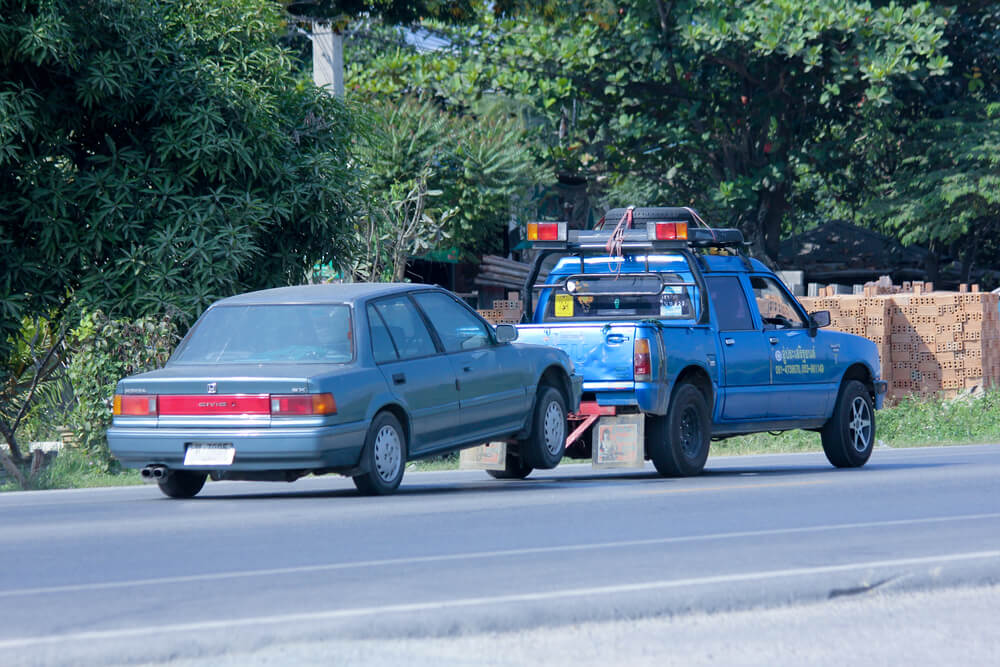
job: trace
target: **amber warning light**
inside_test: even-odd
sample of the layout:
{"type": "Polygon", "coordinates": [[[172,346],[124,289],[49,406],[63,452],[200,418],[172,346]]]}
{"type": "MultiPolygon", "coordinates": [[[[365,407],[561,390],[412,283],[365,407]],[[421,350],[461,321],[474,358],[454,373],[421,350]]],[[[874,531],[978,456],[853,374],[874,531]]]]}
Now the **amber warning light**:
{"type": "Polygon", "coordinates": [[[537,222],[531,222],[527,224],[527,240],[532,241],[567,241],[567,222],[553,222],[549,223],[537,222]]]}
{"type": "Polygon", "coordinates": [[[647,226],[648,240],[688,240],[688,227],[686,222],[657,222],[647,226]]]}

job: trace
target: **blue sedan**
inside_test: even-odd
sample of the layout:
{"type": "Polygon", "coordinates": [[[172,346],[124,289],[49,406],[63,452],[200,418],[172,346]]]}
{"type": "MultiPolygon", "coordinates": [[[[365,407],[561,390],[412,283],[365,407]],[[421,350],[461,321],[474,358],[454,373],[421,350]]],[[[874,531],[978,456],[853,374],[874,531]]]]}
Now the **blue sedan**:
{"type": "Polygon", "coordinates": [[[107,434],[111,451],[126,467],[141,468],[144,479],[157,482],[167,497],[192,498],[208,479],[292,481],[307,474],[338,473],[351,476],[362,494],[392,493],[401,483],[406,461],[446,453],[492,441],[508,441],[506,470],[494,471],[496,477],[522,477],[534,470],[556,467],[564,451],[567,412],[578,409],[582,382],[567,355],[554,347],[514,343],[518,331],[511,325],[493,327],[452,293],[436,287],[406,284],[346,284],[287,287],[245,294],[215,302],[192,327],[164,368],[122,379],[115,390],[113,423],[107,434]]]}

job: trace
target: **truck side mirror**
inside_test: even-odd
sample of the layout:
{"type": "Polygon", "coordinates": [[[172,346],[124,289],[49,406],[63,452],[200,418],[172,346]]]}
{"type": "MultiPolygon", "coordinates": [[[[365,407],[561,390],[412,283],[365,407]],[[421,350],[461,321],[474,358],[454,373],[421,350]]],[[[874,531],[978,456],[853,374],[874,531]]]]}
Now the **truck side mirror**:
{"type": "Polygon", "coordinates": [[[829,326],[831,322],[829,311],[823,310],[825,311],[818,311],[810,314],[810,334],[814,336],[817,329],[829,326]]]}
{"type": "Polygon", "coordinates": [[[518,338],[518,331],[512,324],[498,324],[495,328],[497,343],[506,343],[514,341],[518,338]]]}

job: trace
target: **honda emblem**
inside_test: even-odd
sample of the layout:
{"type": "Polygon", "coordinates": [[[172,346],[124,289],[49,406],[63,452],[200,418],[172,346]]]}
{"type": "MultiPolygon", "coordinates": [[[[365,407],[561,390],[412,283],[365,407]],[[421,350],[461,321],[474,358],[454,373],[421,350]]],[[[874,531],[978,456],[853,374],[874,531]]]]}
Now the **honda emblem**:
{"type": "Polygon", "coordinates": [[[210,394],[216,394],[217,392],[217,383],[213,382],[207,384],[207,393],[210,394]]]}

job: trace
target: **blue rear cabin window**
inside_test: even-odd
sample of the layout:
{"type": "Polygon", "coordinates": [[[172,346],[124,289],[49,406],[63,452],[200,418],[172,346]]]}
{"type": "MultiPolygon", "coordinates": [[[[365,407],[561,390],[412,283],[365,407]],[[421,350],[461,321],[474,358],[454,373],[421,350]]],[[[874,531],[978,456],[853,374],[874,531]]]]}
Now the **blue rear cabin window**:
{"type": "Polygon", "coordinates": [[[674,321],[697,321],[699,316],[700,299],[693,275],[684,256],[668,255],[630,256],[621,258],[591,257],[583,259],[570,257],[561,259],[548,276],[547,283],[561,283],[552,290],[546,290],[539,300],[539,308],[544,322],[558,322],[588,320],[651,319],[674,321]]]}

